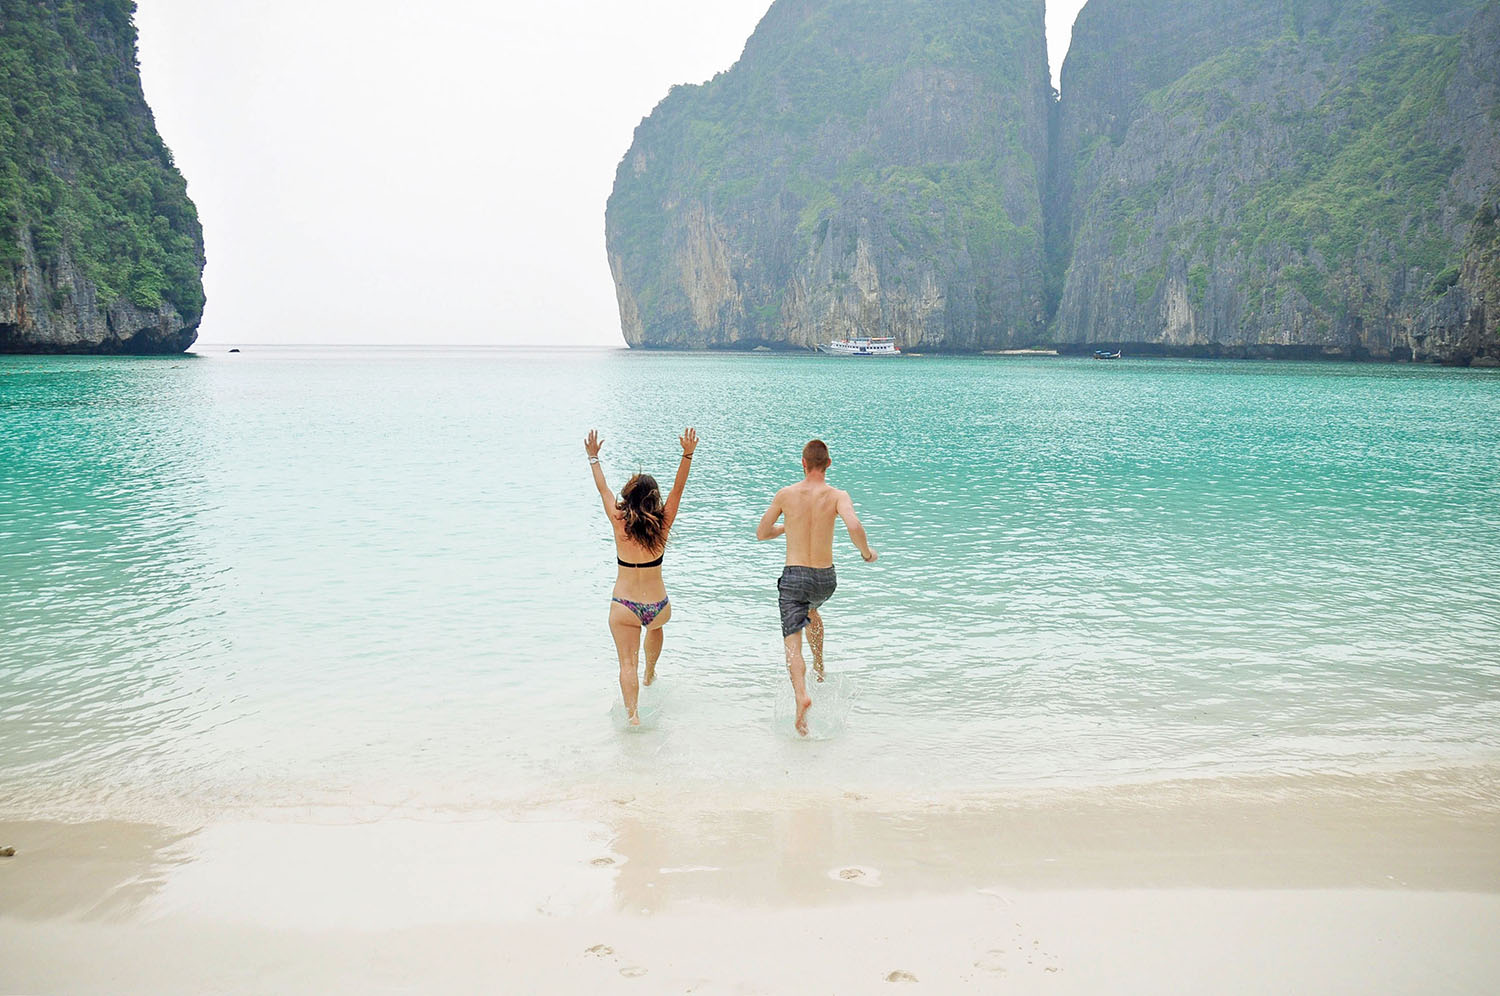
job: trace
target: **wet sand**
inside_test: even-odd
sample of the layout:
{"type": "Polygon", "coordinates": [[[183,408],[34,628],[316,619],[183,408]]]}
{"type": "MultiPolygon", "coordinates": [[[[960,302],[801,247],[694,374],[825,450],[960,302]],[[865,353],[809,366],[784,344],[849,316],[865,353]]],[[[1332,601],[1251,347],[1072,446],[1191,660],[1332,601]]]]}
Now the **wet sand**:
{"type": "Polygon", "coordinates": [[[0,861],[0,992],[321,992],[344,989],[683,992],[887,991],[891,985],[1057,992],[1493,992],[1500,984],[1500,799],[1492,772],[1471,770],[1380,778],[1250,779],[960,798],[809,796],[753,799],[665,793],[583,793],[501,813],[384,815],[340,811],[260,813],[185,830],[130,823],[0,822],[0,841],[19,853],[0,861]]]}

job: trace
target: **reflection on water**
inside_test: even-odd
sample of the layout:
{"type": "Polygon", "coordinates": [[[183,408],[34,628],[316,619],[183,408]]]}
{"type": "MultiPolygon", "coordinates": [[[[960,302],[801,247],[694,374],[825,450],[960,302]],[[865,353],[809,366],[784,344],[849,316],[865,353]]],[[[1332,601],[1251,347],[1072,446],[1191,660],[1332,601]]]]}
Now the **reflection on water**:
{"type": "Polygon", "coordinates": [[[960,804],[844,794],[777,798],[768,805],[727,792],[708,799],[676,798],[670,803],[617,805],[611,825],[615,866],[614,907],[623,912],[661,912],[682,904],[783,907],[861,901],[986,888],[1417,888],[1486,890],[1500,887],[1500,867],[1493,860],[1500,810],[1492,768],[1489,772],[1372,776],[1268,777],[1010,793],[1000,799],[970,799],[960,804]]]}
{"type": "Polygon", "coordinates": [[[854,792],[756,796],[726,786],[713,798],[685,792],[556,808],[527,808],[469,818],[410,818],[347,810],[295,810],[274,819],[221,821],[187,834],[148,824],[10,822],[2,830],[19,854],[0,861],[0,915],[15,921],[181,922],[265,927],[278,931],[378,931],[588,917],[611,910],[634,914],[689,909],[828,905],[978,889],[1004,903],[1011,889],[1219,887],[1500,890],[1500,866],[1492,860],[1500,822],[1492,771],[1389,776],[1270,777],[1012,793],[940,804],[914,797],[873,799],[854,792]]]}
{"type": "Polygon", "coordinates": [[[167,361],[0,358],[0,812],[147,815],[335,803],[470,809],[582,785],[959,788],[1122,781],[1243,771],[1320,771],[1460,763],[1500,757],[1500,468],[1500,379],[1478,371],[1289,364],[916,359],[873,365],[800,357],[650,355],[582,351],[263,350],[167,361]],[[831,442],[834,483],[851,489],[882,559],[870,566],[842,548],[839,591],[826,609],[829,673],[858,697],[816,743],[777,734],[787,694],[774,596],[781,544],[753,541],[754,524],[777,486],[795,479],[800,444],[815,434],[831,442]],[[625,737],[609,719],[620,693],[606,620],[613,554],[580,442],[598,426],[612,483],[640,468],[670,477],[679,429],[693,423],[704,438],[665,566],[674,612],[659,670],[670,693],[647,731],[625,737]]]}
{"type": "Polygon", "coordinates": [[[212,684],[229,646],[216,619],[219,566],[196,528],[206,461],[193,422],[207,402],[187,360],[146,362],[137,366],[72,359],[12,360],[5,365],[48,375],[0,379],[0,604],[3,609],[3,669],[0,673],[0,750],[9,769],[32,774],[12,794],[113,795],[122,771],[142,780],[181,777],[209,762],[205,754],[180,749],[188,741],[213,749],[204,736],[217,722],[212,684]],[[45,771],[48,785],[34,785],[35,774],[45,771]]]}

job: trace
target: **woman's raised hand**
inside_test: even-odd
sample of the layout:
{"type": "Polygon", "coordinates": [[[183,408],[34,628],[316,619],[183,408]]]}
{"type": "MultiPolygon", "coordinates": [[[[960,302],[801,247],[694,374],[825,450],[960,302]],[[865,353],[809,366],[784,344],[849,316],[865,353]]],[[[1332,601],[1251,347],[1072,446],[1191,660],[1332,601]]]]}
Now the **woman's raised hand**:
{"type": "Polygon", "coordinates": [[[682,448],[684,457],[692,457],[698,443],[698,438],[694,428],[690,427],[679,437],[679,442],[682,448]]]}
{"type": "Polygon", "coordinates": [[[585,440],[584,444],[587,455],[591,458],[596,458],[602,446],[603,440],[598,437],[597,430],[591,429],[585,440]]]}

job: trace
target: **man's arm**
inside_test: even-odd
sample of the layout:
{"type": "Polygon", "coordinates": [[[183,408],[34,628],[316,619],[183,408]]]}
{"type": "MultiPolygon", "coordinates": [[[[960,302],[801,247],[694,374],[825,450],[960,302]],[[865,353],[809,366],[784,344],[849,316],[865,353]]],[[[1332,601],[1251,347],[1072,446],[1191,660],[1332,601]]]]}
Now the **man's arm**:
{"type": "Polygon", "coordinates": [[[678,440],[683,450],[673,486],[665,503],[665,517],[669,528],[675,520],[688,477],[694,452],[698,441],[695,430],[690,426],[678,440]]]}
{"type": "Polygon", "coordinates": [[[855,511],[850,494],[841,491],[837,506],[837,514],[843,519],[852,542],[860,551],[865,562],[874,562],[878,556],[875,550],[869,546],[866,532],[855,511]]]}
{"type": "Polygon", "coordinates": [[[785,526],[777,523],[783,511],[781,503],[781,495],[779,491],[757,526],[756,535],[757,540],[768,540],[785,534],[785,526]]]}

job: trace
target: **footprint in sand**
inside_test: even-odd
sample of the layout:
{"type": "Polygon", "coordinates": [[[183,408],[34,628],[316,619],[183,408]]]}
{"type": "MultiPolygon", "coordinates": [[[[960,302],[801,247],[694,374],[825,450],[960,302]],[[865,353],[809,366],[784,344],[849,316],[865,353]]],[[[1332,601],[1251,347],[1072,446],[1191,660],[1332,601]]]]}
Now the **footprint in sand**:
{"type": "Polygon", "coordinates": [[[608,945],[602,944],[597,944],[586,949],[584,953],[593,955],[602,958],[614,954],[614,949],[608,945]]]}
{"type": "Polygon", "coordinates": [[[620,975],[627,978],[635,978],[647,975],[648,969],[640,966],[625,966],[618,971],[620,975]]]}
{"type": "Polygon", "coordinates": [[[917,982],[918,980],[914,974],[901,970],[894,970],[886,976],[885,981],[890,982],[917,982]]]}
{"type": "Polygon", "coordinates": [[[1002,975],[1007,973],[1007,968],[1005,964],[1005,951],[1001,949],[991,949],[984,957],[974,962],[974,967],[996,974],[1002,975]]]}
{"type": "Polygon", "coordinates": [[[597,867],[606,867],[615,864],[615,859],[605,856],[607,857],[599,857],[591,860],[590,865],[597,867]]]}
{"type": "Polygon", "coordinates": [[[878,886],[880,882],[880,872],[875,869],[857,866],[848,866],[828,871],[828,876],[832,879],[870,887],[878,886]]]}

